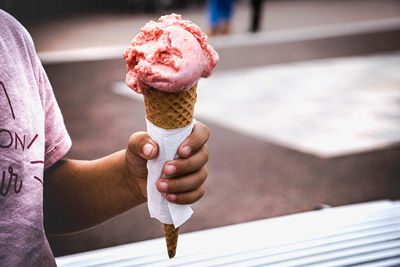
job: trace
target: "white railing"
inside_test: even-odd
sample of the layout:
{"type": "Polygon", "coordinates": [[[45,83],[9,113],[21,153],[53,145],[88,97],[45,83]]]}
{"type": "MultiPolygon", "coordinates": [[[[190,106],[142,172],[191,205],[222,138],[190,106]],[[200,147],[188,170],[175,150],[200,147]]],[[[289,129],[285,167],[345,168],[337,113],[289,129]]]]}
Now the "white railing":
{"type": "Polygon", "coordinates": [[[400,266],[400,201],[389,201],[385,200],[307,212],[298,214],[199,231],[180,235],[176,257],[172,260],[168,259],[163,238],[146,241],[56,258],[58,266],[286,266],[400,266]]]}

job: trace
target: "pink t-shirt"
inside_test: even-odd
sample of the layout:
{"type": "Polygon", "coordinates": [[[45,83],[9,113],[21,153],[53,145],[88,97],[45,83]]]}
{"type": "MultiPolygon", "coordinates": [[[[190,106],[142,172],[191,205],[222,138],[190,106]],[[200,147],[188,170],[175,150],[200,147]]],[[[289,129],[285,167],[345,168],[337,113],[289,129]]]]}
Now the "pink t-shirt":
{"type": "Polygon", "coordinates": [[[66,130],[63,119],[46,74],[36,54],[32,39],[24,27],[8,14],[0,9],[0,266],[40,266],[54,264],[54,258],[48,245],[43,226],[43,196],[44,170],[49,167],[65,155],[71,146],[71,140],[66,130]]]}

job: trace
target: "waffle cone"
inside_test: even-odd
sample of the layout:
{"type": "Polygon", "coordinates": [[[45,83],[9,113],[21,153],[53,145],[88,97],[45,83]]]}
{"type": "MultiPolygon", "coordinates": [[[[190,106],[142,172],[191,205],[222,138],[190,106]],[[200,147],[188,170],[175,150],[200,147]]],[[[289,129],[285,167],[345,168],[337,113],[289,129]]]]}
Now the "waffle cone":
{"type": "Polygon", "coordinates": [[[164,224],[164,232],[165,234],[167,247],[168,253],[169,258],[173,258],[175,256],[176,252],[178,237],[179,231],[179,227],[175,228],[174,225],[170,224],[164,224]]]}
{"type": "MultiPolygon", "coordinates": [[[[183,91],[175,93],[169,93],[154,89],[148,89],[144,95],[144,100],[146,112],[146,118],[158,127],[165,129],[176,129],[185,127],[191,124],[193,120],[194,107],[197,97],[196,91],[197,87],[196,83],[192,88],[187,91],[183,91]]],[[[164,230],[169,258],[173,258],[175,256],[177,245],[179,229],[170,224],[164,224],[164,230]]]]}
{"type": "Polygon", "coordinates": [[[157,126],[164,129],[173,129],[182,128],[191,124],[193,119],[194,107],[197,97],[196,91],[197,85],[196,83],[190,90],[173,93],[169,93],[154,89],[148,89],[144,95],[144,100],[147,119],[157,126]]]}

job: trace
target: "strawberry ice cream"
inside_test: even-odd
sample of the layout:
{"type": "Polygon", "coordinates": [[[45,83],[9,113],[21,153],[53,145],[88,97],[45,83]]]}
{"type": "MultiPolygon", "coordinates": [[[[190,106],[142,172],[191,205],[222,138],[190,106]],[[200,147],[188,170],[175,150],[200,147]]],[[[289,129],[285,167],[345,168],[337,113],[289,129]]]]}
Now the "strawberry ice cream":
{"type": "Polygon", "coordinates": [[[197,25],[187,20],[182,20],[180,15],[173,14],[160,17],[158,22],[150,21],[142,28],[140,33],[131,41],[131,46],[124,52],[124,58],[127,63],[128,72],[126,76],[126,82],[128,86],[138,93],[144,94],[149,88],[154,88],[166,92],[173,93],[188,90],[196,84],[200,77],[206,77],[210,76],[218,61],[219,57],[215,50],[207,42],[207,37],[197,25]]]}

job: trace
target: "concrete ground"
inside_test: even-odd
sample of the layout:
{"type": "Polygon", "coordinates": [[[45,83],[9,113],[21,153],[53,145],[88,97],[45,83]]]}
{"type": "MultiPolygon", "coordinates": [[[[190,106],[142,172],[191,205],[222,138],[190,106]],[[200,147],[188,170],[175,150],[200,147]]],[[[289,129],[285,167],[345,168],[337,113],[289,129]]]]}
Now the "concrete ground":
{"type": "MultiPolygon", "coordinates": [[[[208,144],[210,152],[209,171],[206,194],[202,200],[194,205],[195,214],[181,229],[186,232],[311,210],[321,203],[335,206],[381,199],[400,199],[400,148],[397,143],[384,148],[370,149],[362,153],[349,153],[345,155],[325,158],[301,152],[290,146],[282,146],[273,141],[247,134],[206,118],[198,118],[210,127],[211,137],[208,144]]],[[[132,132],[145,129],[143,103],[116,93],[112,89],[113,84],[124,81],[125,65],[121,58],[97,61],[60,62],[45,65],[73,141],[73,147],[67,157],[86,159],[97,158],[123,148],[132,132]]],[[[103,47],[125,45],[148,19],[150,15],[108,14],[87,14],[27,25],[40,52],[61,51],[99,46],[103,47]]],[[[336,1],[295,0],[289,1],[265,1],[262,33],[280,30],[396,18],[400,18],[400,2],[392,0],[378,1],[367,0],[336,1]]],[[[149,217],[146,206],[142,205],[95,228],[83,232],[62,237],[50,237],[50,242],[55,255],[61,255],[163,236],[160,224],[149,217]]],[[[245,36],[251,12],[245,2],[241,2],[237,8],[233,22],[233,34],[245,36]]],[[[207,29],[203,11],[189,11],[179,12],[207,29]]],[[[224,72],[224,68],[217,71],[224,72]]]]}

